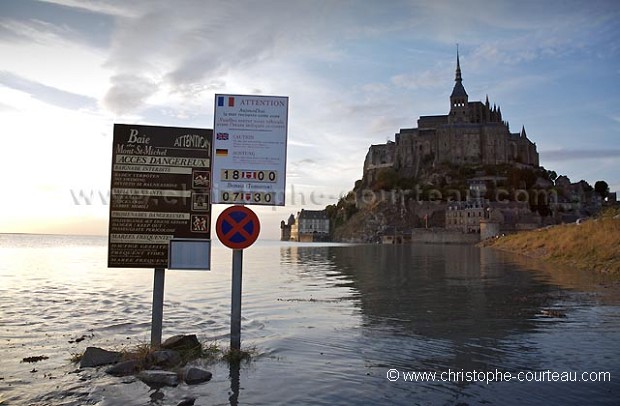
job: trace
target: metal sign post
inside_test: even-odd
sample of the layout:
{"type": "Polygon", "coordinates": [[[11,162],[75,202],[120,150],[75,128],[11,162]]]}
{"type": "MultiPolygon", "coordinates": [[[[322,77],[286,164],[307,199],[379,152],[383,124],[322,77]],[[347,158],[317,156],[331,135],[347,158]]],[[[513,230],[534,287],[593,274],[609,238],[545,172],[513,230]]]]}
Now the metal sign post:
{"type": "Polygon", "coordinates": [[[241,332],[241,310],[242,276],[243,249],[248,247],[254,243],[258,237],[260,230],[260,224],[258,218],[254,212],[248,208],[243,206],[231,206],[222,212],[217,220],[216,227],[216,233],[221,242],[226,246],[233,249],[232,264],[232,282],[231,305],[231,349],[240,350],[241,332]]]}
{"type": "Polygon", "coordinates": [[[241,306],[242,284],[242,272],[243,250],[234,249],[232,256],[232,283],[231,306],[231,334],[230,345],[231,349],[239,350],[241,341],[241,306]]]}
{"type": "Polygon", "coordinates": [[[153,298],[152,311],[151,338],[151,347],[158,347],[161,345],[162,331],[163,309],[165,274],[165,268],[155,268],[154,273],[153,298]]]}

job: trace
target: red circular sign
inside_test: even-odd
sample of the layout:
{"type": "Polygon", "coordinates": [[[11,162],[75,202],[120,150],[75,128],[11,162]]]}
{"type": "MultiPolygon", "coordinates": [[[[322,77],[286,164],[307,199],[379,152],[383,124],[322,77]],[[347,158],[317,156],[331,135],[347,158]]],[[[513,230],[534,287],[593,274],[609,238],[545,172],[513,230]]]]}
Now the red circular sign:
{"type": "Polygon", "coordinates": [[[216,232],[219,239],[225,246],[234,249],[245,249],[254,243],[258,237],[260,230],[260,224],[257,215],[251,210],[244,206],[231,206],[223,211],[218,217],[216,225],[216,232]]]}

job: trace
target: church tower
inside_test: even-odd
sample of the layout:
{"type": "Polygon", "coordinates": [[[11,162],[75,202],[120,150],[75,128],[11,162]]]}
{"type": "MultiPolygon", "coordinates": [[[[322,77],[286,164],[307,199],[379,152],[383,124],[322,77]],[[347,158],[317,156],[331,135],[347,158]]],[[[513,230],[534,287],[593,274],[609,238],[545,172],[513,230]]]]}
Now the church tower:
{"type": "Polygon", "coordinates": [[[449,116],[450,123],[464,123],[468,121],[468,96],[462,84],[462,80],[458,49],[457,45],[457,63],[456,67],[455,84],[450,99],[451,106],[449,116]]]}

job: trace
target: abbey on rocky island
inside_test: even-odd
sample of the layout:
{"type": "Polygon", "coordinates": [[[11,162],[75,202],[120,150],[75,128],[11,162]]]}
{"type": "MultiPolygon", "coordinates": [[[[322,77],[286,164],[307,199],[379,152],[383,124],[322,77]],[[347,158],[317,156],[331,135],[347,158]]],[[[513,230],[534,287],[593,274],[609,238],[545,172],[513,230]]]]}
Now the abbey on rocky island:
{"type": "Polygon", "coordinates": [[[457,52],[455,84],[450,97],[450,110],[448,115],[420,116],[417,122],[418,128],[402,128],[395,136],[395,142],[389,141],[385,144],[371,145],[364,162],[364,177],[371,183],[379,171],[385,168],[394,168],[401,176],[416,177],[422,168],[431,168],[436,165],[446,163],[460,165],[493,164],[520,164],[535,167],[539,167],[539,156],[535,144],[528,139],[523,126],[519,133],[511,133],[507,122],[502,119],[501,109],[495,105],[491,106],[487,96],[485,104],[479,101],[469,101],[467,92],[463,86],[458,51],[457,52]]]}

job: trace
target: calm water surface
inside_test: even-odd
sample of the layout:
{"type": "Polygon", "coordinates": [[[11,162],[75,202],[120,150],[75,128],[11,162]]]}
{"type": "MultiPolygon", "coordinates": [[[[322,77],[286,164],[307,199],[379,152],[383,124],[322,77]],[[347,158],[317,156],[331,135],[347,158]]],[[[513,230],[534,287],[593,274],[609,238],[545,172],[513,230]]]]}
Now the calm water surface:
{"type": "MultiPolygon", "coordinates": [[[[460,405],[495,404],[617,404],[620,397],[620,302],[616,283],[567,269],[546,268],[516,256],[468,246],[301,245],[263,241],[244,251],[242,347],[257,349],[252,361],[232,369],[225,361],[205,365],[214,376],[207,384],[153,390],[136,379],[107,377],[103,368],[79,370],[69,359],[89,346],[117,349],[149,342],[153,275],[152,269],[106,269],[106,237],[0,235],[0,405],[175,405],[189,397],[198,405],[347,404],[460,405]],[[524,378],[536,379],[546,370],[571,373],[580,380],[583,372],[608,373],[598,382],[482,382],[472,372],[524,374],[524,378]],[[436,372],[435,382],[411,382],[412,372],[436,372]],[[21,361],[28,356],[50,357],[35,364],[21,361]],[[440,381],[442,377],[461,377],[458,382],[440,381]]],[[[163,338],[176,334],[197,334],[201,341],[229,345],[231,251],[221,246],[214,246],[211,272],[166,271],[163,338]]]]}

